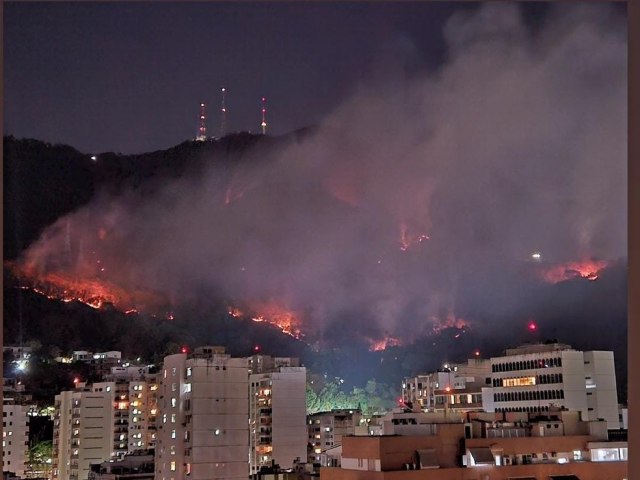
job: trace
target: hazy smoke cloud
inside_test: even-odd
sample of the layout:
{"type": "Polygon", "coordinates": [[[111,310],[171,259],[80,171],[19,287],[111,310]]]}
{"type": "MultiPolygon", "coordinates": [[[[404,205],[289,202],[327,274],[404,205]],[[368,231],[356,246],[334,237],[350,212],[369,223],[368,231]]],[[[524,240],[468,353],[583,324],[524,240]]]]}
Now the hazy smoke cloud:
{"type": "MultiPolygon", "coordinates": [[[[437,71],[404,73],[402,60],[378,80],[358,86],[354,95],[327,117],[316,134],[265,159],[258,148],[253,157],[241,159],[230,181],[213,160],[207,175],[175,181],[144,201],[132,194],[116,198],[100,198],[51,227],[26,257],[51,270],[56,264],[92,276],[98,259],[105,270],[99,274],[124,287],[154,289],[176,299],[220,294],[251,301],[274,300],[305,313],[309,327],[321,332],[327,326],[358,331],[364,336],[394,335],[405,338],[431,329],[434,323],[458,317],[491,324],[492,315],[516,314],[528,300],[526,289],[537,282],[529,255],[538,250],[545,261],[558,262],[590,258],[617,259],[626,255],[626,20],[607,6],[564,5],[555,9],[535,33],[523,24],[517,5],[493,4],[452,16],[446,27],[448,59],[437,71]]],[[[403,38],[398,51],[414,57],[417,51],[403,38]]]]}

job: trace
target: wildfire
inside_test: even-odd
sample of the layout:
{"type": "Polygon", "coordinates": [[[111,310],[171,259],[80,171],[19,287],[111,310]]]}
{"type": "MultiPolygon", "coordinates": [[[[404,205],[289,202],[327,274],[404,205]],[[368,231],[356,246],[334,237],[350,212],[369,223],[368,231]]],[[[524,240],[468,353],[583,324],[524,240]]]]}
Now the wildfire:
{"type": "Polygon", "coordinates": [[[421,243],[430,239],[429,235],[423,234],[409,234],[407,224],[401,224],[400,247],[401,251],[406,251],[412,246],[421,243]]]}
{"type": "Polygon", "coordinates": [[[126,290],[106,280],[94,278],[78,278],[62,273],[51,273],[37,274],[35,270],[26,266],[19,266],[15,264],[8,264],[18,279],[22,289],[31,290],[52,300],[58,300],[68,303],[76,301],[95,309],[102,309],[109,304],[127,314],[137,313],[140,305],[156,306],[162,303],[160,296],[147,292],[126,290]]]}
{"type": "MultiPolygon", "coordinates": [[[[275,302],[271,302],[259,303],[252,306],[249,310],[254,313],[249,315],[252,321],[259,323],[266,323],[277,328],[282,332],[300,341],[304,335],[300,327],[301,323],[298,314],[283,307],[275,302]]],[[[245,316],[244,312],[236,307],[228,307],[228,314],[235,318],[240,318],[245,316]]]]}
{"type": "MultiPolygon", "coordinates": [[[[456,317],[453,313],[449,313],[445,319],[443,319],[436,317],[429,317],[433,324],[432,329],[433,334],[439,334],[444,330],[449,328],[453,328],[464,331],[471,326],[468,321],[461,318],[456,317]]],[[[457,334],[455,338],[459,338],[460,334],[457,334]]]]}
{"type": "Polygon", "coordinates": [[[540,273],[541,278],[548,283],[555,284],[564,281],[576,278],[584,278],[591,281],[597,280],[601,271],[607,266],[607,262],[602,260],[585,260],[583,261],[571,262],[555,265],[542,270],[540,273]]]}
{"type": "Polygon", "coordinates": [[[381,340],[367,339],[370,344],[369,351],[375,352],[382,351],[386,350],[387,348],[401,346],[401,341],[397,338],[389,336],[382,339],[381,340]]]}

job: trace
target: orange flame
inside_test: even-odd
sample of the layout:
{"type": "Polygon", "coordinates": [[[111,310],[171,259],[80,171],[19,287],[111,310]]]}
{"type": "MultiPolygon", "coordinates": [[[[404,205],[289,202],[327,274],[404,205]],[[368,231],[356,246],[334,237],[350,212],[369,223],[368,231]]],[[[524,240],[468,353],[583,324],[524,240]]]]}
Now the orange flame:
{"type": "Polygon", "coordinates": [[[408,232],[408,228],[406,224],[402,223],[400,228],[401,232],[400,239],[400,251],[406,251],[412,246],[421,243],[430,239],[429,235],[423,234],[411,234],[408,232]]]}
{"type": "MultiPolygon", "coordinates": [[[[443,319],[434,316],[429,318],[433,322],[432,330],[433,334],[439,334],[444,330],[450,328],[454,328],[460,330],[466,329],[470,327],[470,323],[466,320],[456,317],[453,313],[449,313],[445,319],[443,319]]],[[[458,338],[459,334],[455,337],[458,338]]]]}
{"type": "MultiPolygon", "coordinates": [[[[274,301],[254,304],[249,310],[253,312],[250,319],[258,323],[266,323],[277,328],[284,333],[300,341],[304,335],[301,329],[300,315],[293,311],[287,309],[274,301]]],[[[235,318],[240,318],[246,316],[238,307],[228,307],[228,311],[229,315],[235,318]]]]}
{"type": "Polygon", "coordinates": [[[597,280],[601,271],[609,264],[605,261],[601,260],[584,260],[565,263],[552,266],[541,271],[540,275],[543,280],[549,283],[554,284],[564,281],[576,278],[584,278],[591,281],[597,280]]]}
{"type": "Polygon", "coordinates": [[[396,347],[402,345],[401,341],[397,338],[389,336],[382,339],[381,340],[367,339],[370,344],[369,351],[375,352],[387,350],[385,349],[392,347],[396,347]]]}
{"type": "Polygon", "coordinates": [[[31,290],[50,299],[59,300],[66,303],[77,301],[95,309],[102,309],[109,304],[127,314],[132,313],[137,313],[139,308],[146,307],[152,308],[165,303],[159,295],[146,291],[124,289],[106,280],[93,278],[78,278],[62,273],[48,273],[38,274],[34,268],[7,263],[18,279],[22,289],[31,290]]]}

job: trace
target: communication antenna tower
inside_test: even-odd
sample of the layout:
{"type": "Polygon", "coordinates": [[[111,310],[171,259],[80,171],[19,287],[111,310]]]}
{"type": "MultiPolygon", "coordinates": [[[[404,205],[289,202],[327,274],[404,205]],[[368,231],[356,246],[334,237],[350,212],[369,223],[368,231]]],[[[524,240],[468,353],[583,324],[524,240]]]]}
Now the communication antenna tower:
{"type": "Polygon", "coordinates": [[[266,121],[266,98],[262,96],[262,124],[261,122],[262,134],[265,135],[266,133],[267,124],[266,121]]]}
{"type": "Polygon", "coordinates": [[[221,114],[220,133],[220,137],[224,137],[226,133],[226,88],[222,86],[221,91],[221,114]]]}
{"type": "Polygon", "coordinates": [[[206,106],[204,102],[200,103],[200,110],[199,123],[198,134],[196,138],[197,141],[202,141],[206,140],[206,106]]]}

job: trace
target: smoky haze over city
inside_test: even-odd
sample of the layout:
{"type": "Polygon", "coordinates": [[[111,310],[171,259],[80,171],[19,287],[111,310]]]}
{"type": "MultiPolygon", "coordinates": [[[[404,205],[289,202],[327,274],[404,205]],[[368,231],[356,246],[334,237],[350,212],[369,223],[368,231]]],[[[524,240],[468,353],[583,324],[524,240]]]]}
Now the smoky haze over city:
{"type": "MultiPolygon", "coordinates": [[[[410,343],[414,338],[453,326],[492,336],[508,325],[525,324],[557,308],[559,282],[566,280],[580,282],[578,288],[563,291],[563,305],[608,297],[595,287],[608,270],[623,272],[626,259],[626,77],[626,18],[618,10],[602,5],[554,5],[534,27],[526,23],[519,5],[492,5],[456,10],[443,25],[444,55],[441,64],[415,69],[421,52],[408,37],[399,37],[372,61],[370,78],[353,83],[350,94],[304,134],[268,149],[253,148],[232,168],[212,158],[205,169],[157,187],[149,193],[98,194],[85,206],[57,220],[17,260],[20,269],[41,276],[46,274],[97,280],[131,295],[120,307],[153,311],[158,305],[178,312],[182,304],[218,297],[241,309],[243,304],[291,312],[300,331],[308,340],[330,345],[353,341],[410,343]]],[[[582,319],[586,326],[606,321],[596,312],[582,319]]],[[[217,113],[211,106],[210,131],[216,131],[217,113]]]]}

